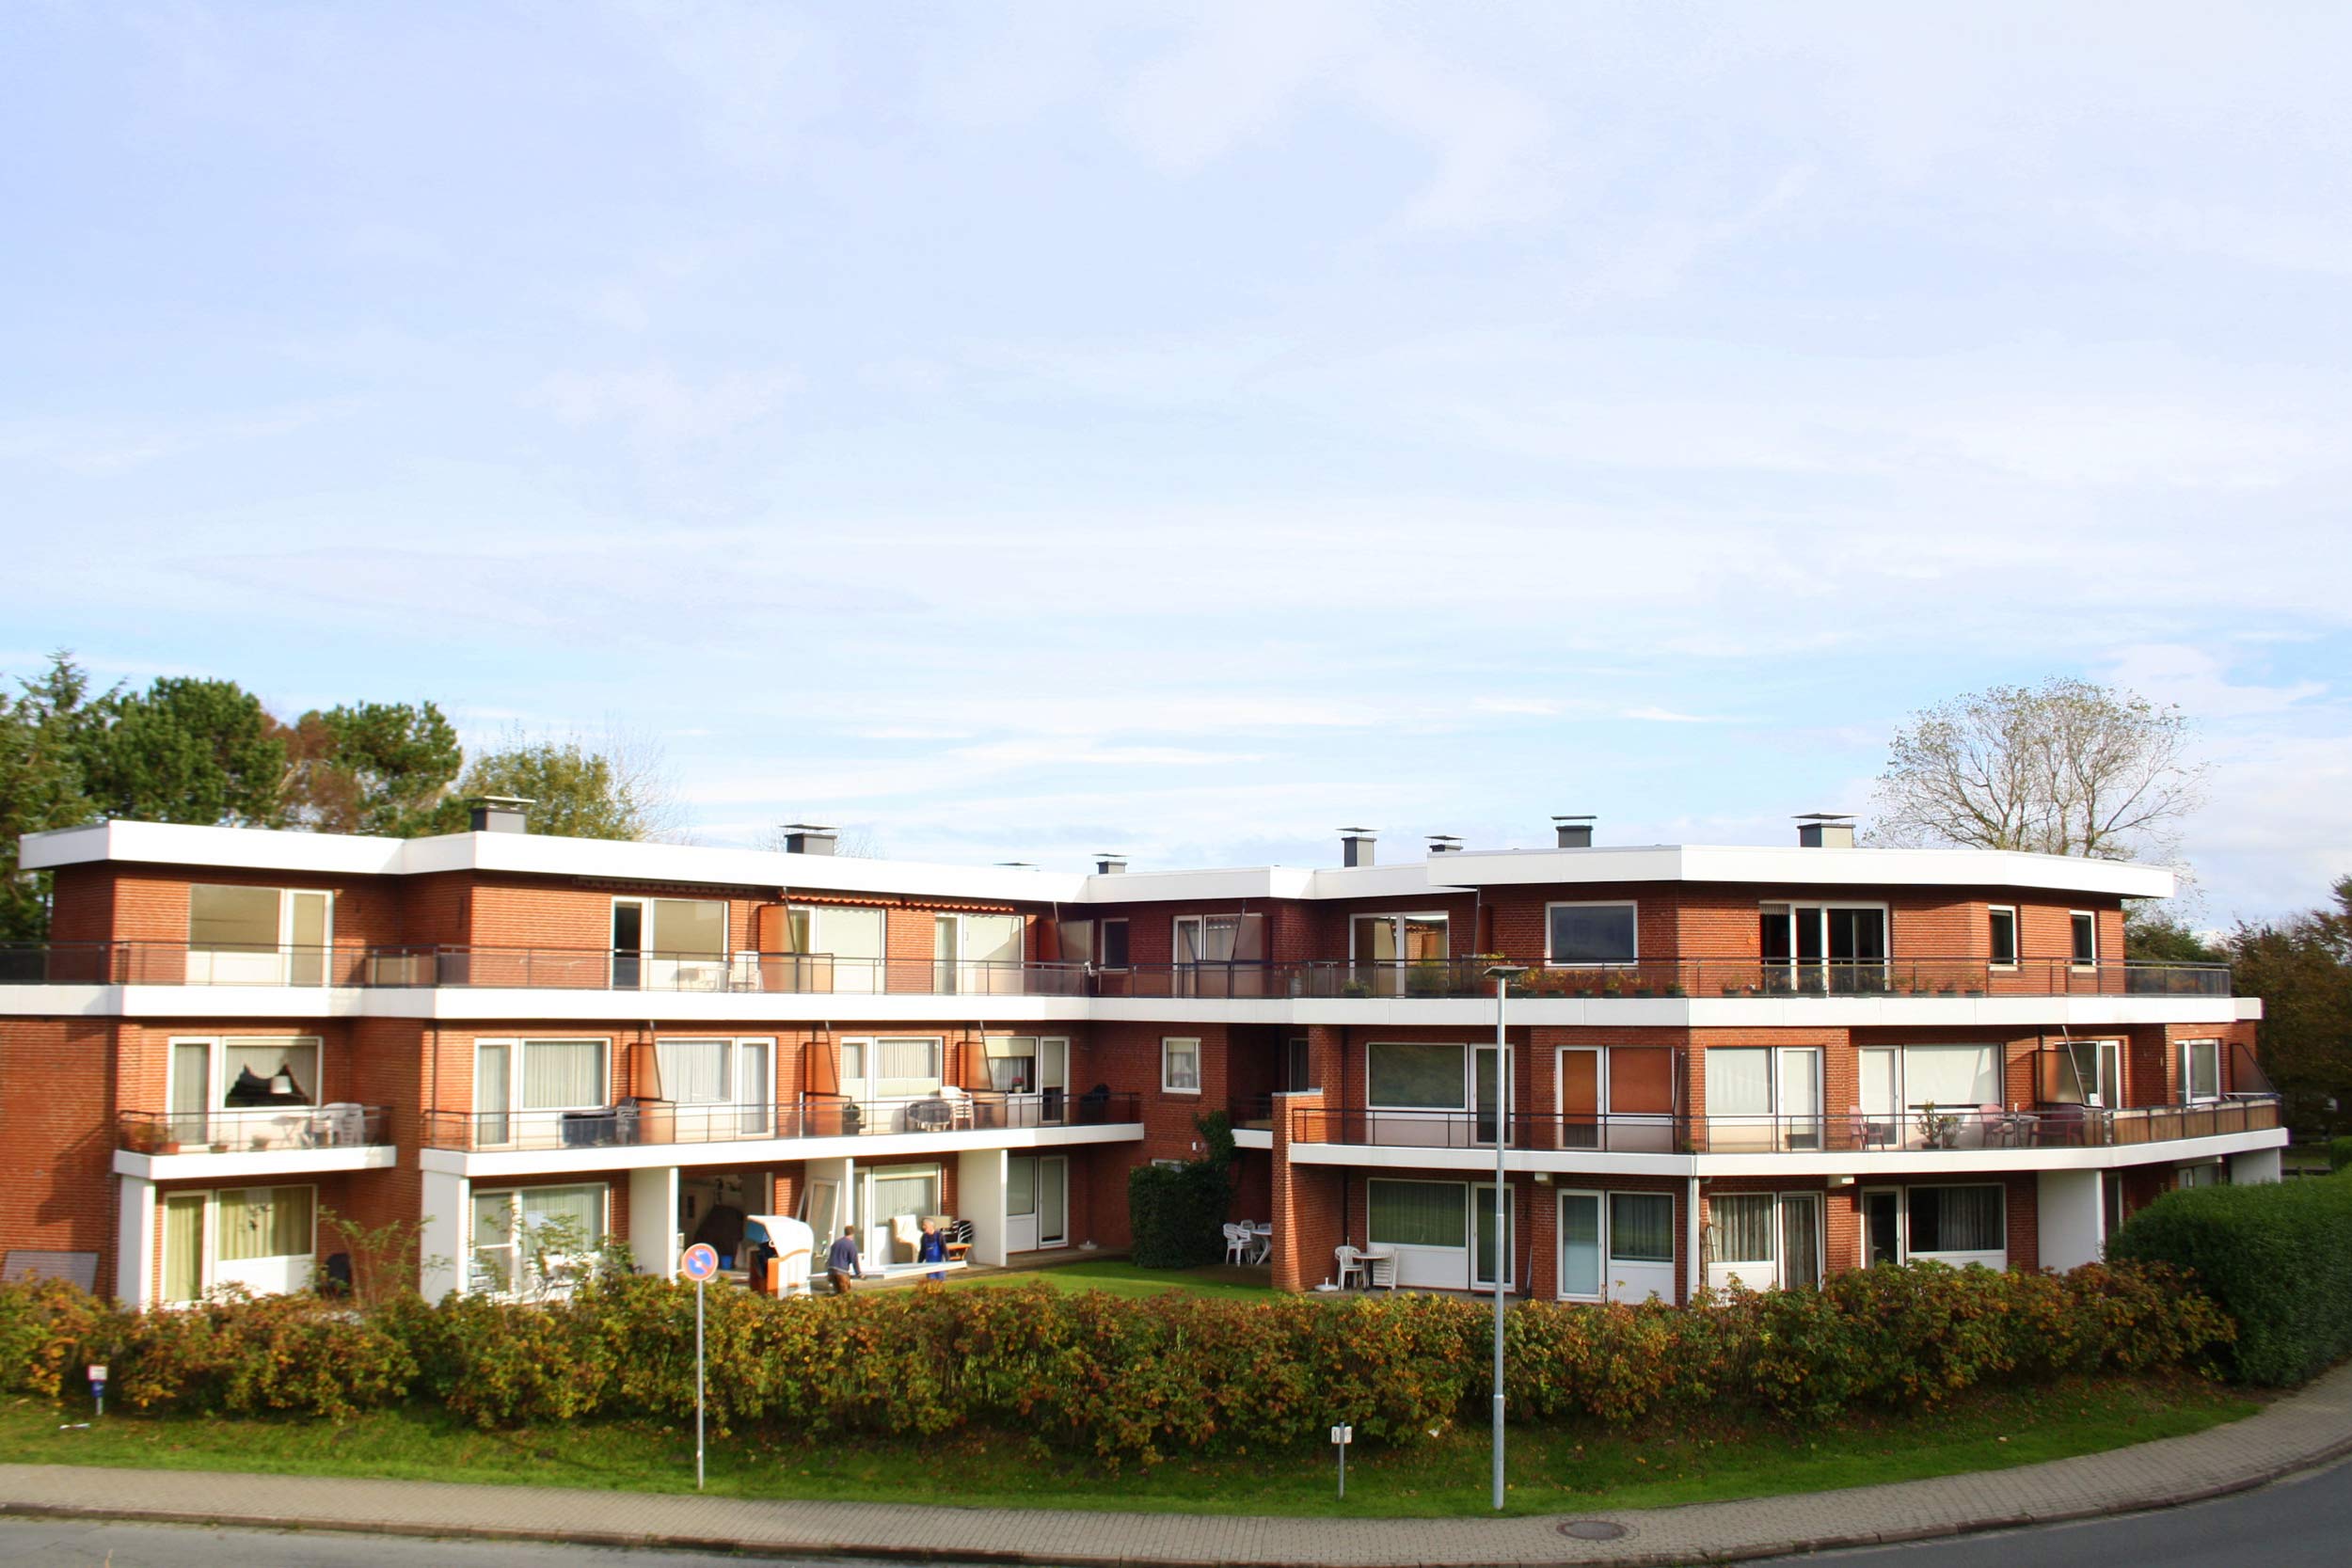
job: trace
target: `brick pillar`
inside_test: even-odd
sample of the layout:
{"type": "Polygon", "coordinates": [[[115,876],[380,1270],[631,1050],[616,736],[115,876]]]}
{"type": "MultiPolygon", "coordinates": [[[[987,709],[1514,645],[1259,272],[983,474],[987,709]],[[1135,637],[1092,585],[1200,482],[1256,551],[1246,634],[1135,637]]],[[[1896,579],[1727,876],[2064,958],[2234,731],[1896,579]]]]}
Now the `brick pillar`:
{"type": "Polygon", "coordinates": [[[1343,1235],[1342,1167],[1295,1164],[1291,1157],[1295,1112],[1323,1109],[1327,1096],[1321,1089],[1275,1096],[1271,1157],[1272,1282],[1276,1289],[1294,1291],[1308,1290],[1331,1274],[1333,1254],[1343,1235]]]}
{"type": "Polygon", "coordinates": [[[1345,1095],[1342,1031],[1336,1026],[1311,1025],[1306,1029],[1311,1084],[1324,1095],[1323,1104],[1337,1108],[1351,1103],[1345,1095]]]}

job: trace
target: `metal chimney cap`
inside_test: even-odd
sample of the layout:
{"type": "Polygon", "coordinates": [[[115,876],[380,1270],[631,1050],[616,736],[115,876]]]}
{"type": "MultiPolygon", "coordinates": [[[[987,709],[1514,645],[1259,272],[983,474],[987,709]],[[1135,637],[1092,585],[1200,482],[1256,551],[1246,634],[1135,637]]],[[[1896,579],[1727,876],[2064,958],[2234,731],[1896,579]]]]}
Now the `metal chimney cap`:
{"type": "Polygon", "coordinates": [[[1575,815],[1552,815],[1549,819],[1555,822],[1586,822],[1597,820],[1594,814],[1577,814],[1575,815]]]}
{"type": "Polygon", "coordinates": [[[1817,813],[1797,814],[1792,819],[1803,822],[1808,821],[1832,822],[1851,821],[1855,819],[1855,814],[1846,813],[1817,813]]]}
{"type": "Polygon", "coordinates": [[[782,831],[789,832],[816,833],[829,833],[836,831],[833,826],[800,822],[782,824],[782,831]]]}

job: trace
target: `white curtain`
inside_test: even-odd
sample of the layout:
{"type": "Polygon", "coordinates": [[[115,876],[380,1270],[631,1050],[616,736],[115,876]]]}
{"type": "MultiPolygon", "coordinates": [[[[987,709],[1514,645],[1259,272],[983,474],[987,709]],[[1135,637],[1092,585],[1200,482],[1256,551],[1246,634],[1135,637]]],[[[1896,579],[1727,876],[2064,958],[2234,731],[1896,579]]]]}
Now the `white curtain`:
{"type": "Polygon", "coordinates": [[[857,908],[818,908],[812,911],[808,950],[839,958],[879,959],[883,956],[883,915],[881,910],[857,908]]]}
{"type": "Polygon", "coordinates": [[[732,1099],[728,1067],[730,1042],[724,1039],[659,1040],[657,1050],[661,1097],[679,1104],[724,1103],[732,1099]]]}
{"type": "Polygon", "coordinates": [[[308,1256],[312,1252],[313,1189],[305,1185],[225,1191],[218,1194],[215,1217],[216,1255],[221,1261],[239,1261],[263,1258],[308,1256]]]}
{"type": "Polygon", "coordinates": [[[1987,1253],[2005,1250],[2005,1190],[1998,1185],[1949,1187],[1914,1187],[1909,1191],[1910,1247],[1914,1254],[1987,1253]]]}
{"type": "Polygon", "coordinates": [[[535,1040],[523,1042],[522,1108],[533,1110],[600,1107],[606,1103],[604,1067],[605,1044],[599,1040],[535,1040]]]}
{"type": "Polygon", "coordinates": [[[1906,1049],[1903,1089],[1911,1105],[1933,1103],[1939,1106],[1978,1106],[2003,1102],[1994,1046],[1926,1046],[1906,1049]]]}
{"type": "Polygon", "coordinates": [[[518,1196],[524,1232],[528,1238],[551,1225],[560,1227],[566,1240],[575,1238],[591,1248],[601,1241],[603,1232],[603,1189],[594,1186],[526,1188],[518,1196]]]}
{"type": "Polygon", "coordinates": [[[1021,916],[990,914],[964,916],[962,958],[967,961],[1020,963],[1024,957],[1024,922],[1021,916]]]}
{"type": "Polygon", "coordinates": [[[1897,1052],[1888,1048],[1866,1048],[1859,1052],[1859,1091],[1860,1110],[1872,1117],[1888,1117],[1899,1114],[1899,1082],[1897,1052]]]}
{"type": "Polygon", "coordinates": [[[1712,1260],[1718,1262],[1752,1263],[1772,1261],[1777,1254],[1774,1243],[1775,1198],[1770,1194],[1716,1195],[1710,1201],[1712,1222],[1712,1260]]]}
{"type": "Polygon", "coordinates": [[[720,958],[726,952],[726,904],[723,901],[656,899],[652,905],[654,927],[647,947],[656,953],[683,958],[720,958]]]}
{"type": "Polygon", "coordinates": [[[1784,1198],[1780,1204],[1784,1243],[1784,1264],[1781,1282],[1784,1286],[1814,1286],[1820,1282],[1820,1203],[1817,1198],[1807,1196],[1784,1198]]]}
{"type": "Polygon", "coordinates": [[[1763,1116],[1772,1114],[1770,1051],[1763,1049],[1712,1049],[1705,1051],[1707,1107],[1708,1116],[1763,1116]]]}
{"type": "MultiPolygon", "coordinates": [[[[901,1215],[926,1216],[939,1213],[939,1175],[935,1167],[908,1173],[875,1174],[871,1180],[872,1218],[876,1227],[884,1234],[890,1219],[901,1215]]],[[[880,1244],[873,1238],[868,1244],[880,1244]]]]}
{"type": "Polygon", "coordinates": [[[874,1093],[881,1098],[904,1098],[937,1094],[941,1085],[941,1042],[934,1038],[885,1038],[875,1041],[873,1069],[874,1093]]]}
{"type": "Polygon", "coordinates": [[[1665,1194],[1612,1194],[1611,1197],[1610,1257],[1617,1262],[1673,1262],[1675,1241],[1674,1200],[1665,1194]]]}

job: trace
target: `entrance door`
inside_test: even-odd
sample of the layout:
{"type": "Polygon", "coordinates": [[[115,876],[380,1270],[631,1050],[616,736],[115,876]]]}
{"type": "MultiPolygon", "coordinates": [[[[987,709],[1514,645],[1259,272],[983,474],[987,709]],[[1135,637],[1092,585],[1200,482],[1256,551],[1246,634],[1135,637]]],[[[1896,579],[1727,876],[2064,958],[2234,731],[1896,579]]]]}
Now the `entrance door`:
{"type": "Polygon", "coordinates": [[[1901,1262],[1901,1195],[1896,1189],[1868,1189],[1862,1196],[1863,1216],[1863,1236],[1866,1267],[1901,1262]]]}
{"type": "Polygon", "coordinates": [[[1066,1156],[1015,1156],[1008,1161],[1007,1209],[1007,1251],[1017,1252],[1067,1245],[1068,1234],[1068,1161],[1066,1156]]]}
{"type": "Polygon", "coordinates": [[[1067,1112],[1069,1040],[1058,1037],[1046,1037],[1039,1039],[1037,1062],[1041,1117],[1046,1124],[1057,1124],[1065,1120],[1067,1112]]]}
{"type": "Polygon", "coordinates": [[[643,955],[644,932],[644,904],[640,900],[624,899],[613,902],[612,920],[612,985],[613,989],[639,989],[643,982],[643,955]]]}

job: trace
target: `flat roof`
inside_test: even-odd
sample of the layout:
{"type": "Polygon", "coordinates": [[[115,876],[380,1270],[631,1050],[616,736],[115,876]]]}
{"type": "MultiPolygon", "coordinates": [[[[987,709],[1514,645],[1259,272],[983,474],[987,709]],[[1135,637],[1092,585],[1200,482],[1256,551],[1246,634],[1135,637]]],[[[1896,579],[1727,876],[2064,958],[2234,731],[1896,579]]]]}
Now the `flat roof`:
{"type": "Polygon", "coordinates": [[[1433,895],[1491,887],[1684,882],[1812,888],[1987,887],[2139,897],[2170,896],[2175,879],[2169,869],[2120,862],[1991,850],[1709,846],[1666,846],[1451,851],[1418,861],[1353,868],[1258,867],[1095,874],[482,832],[406,839],[117,820],[23,836],[21,866],[27,871],[110,862],[323,876],[396,876],[467,871],[636,881],[870,893],[1020,903],[1104,904],[1244,899],[1326,900],[1433,895]]]}

